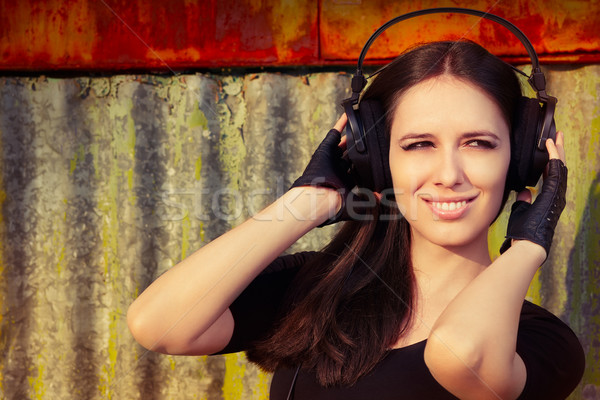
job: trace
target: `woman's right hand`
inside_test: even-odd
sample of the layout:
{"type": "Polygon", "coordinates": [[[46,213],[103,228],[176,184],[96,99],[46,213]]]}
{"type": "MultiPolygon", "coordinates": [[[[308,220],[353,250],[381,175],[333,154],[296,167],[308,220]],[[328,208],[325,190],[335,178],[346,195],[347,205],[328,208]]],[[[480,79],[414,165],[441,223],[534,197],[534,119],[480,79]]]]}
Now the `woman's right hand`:
{"type": "Polygon", "coordinates": [[[546,143],[550,158],[541,191],[535,201],[531,204],[531,194],[527,191],[520,193],[512,207],[507,229],[506,239],[499,252],[503,253],[509,248],[514,240],[526,240],[537,244],[543,247],[547,258],[559,217],[566,205],[567,169],[565,165],[564,138],[562,132],[558,132],[556,144],[549,138],[546,143]]]}
{"type": "Polygon", "coordinates": [[[334,189],[340,194],[341,204],[335,215],[319,226],[323,226],[348,219],[346,211],[346,201],[351,191],[356,184],[349,172],[350,163],[342,157],[345,145],[345,138],[341,134],[347,121],[347,117],[344,113],[332,129],[328,132],[325,138],[317,148],[302,175],[292,184],[291,188],[303,186],[326,188],[334,189]]]}

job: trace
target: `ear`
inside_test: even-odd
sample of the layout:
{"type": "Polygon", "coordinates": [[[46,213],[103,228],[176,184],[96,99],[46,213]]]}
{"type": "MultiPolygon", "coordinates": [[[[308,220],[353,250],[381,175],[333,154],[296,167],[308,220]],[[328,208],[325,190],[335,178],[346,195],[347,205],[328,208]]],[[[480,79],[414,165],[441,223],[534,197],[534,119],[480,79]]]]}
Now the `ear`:
{"type": "Polygon", "coordinates": [[[512,190],[519,191],[523,190],[534,173],[533,169],[536,149],[536,141],[539,134],[539,124],[542,110],[539,101],[533,98],[529,98],[522,96],[518,101],[513,120],[511,148],[511,157],[507,179],[507,189],[512,190]]]}
{"type": "Polygon", "coordinates": [[[360,187],[367,188],[375,192],[382,192],[385,188],[392,188],[392,182],[389,164],[389,139],[386,131],[385,114],[379,102],[374,100],[364,100],[359,103],[357,110],[346,108],[346,114],[349,114],[349,123],[346,128],[347,146],[347,155],[352,165],[351,172],[360,187]]]}
{"type": "Polygon", "coordinates": [[[360,102],[360,112],[365,131],[365,135],[369,152],[369,161],[373,183],[372,191],[380,192],[393,186],[392,181],[389,163],[389,135],[387,134],[386,117],[383,108],[379,102],[374,100],[360,102]]]}

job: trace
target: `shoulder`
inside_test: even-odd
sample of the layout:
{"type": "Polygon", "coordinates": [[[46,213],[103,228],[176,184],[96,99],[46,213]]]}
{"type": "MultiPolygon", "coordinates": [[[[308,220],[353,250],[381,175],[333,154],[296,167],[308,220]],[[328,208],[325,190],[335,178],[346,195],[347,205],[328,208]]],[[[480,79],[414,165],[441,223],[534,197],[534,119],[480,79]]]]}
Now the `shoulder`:
{"type": "Polygon", "coordinates": [[[302,267],[321,253],[309,251],[279,256],[264,269],[238,296],[229,307],[234,323],[233,334],[227,346],[217,354],[229,353],[247,350],[252,343],[264,339],[269,333],[271,328],[276,324],[285,304],[284,300],[293,281],[302,267]]]}
{"type": "Polygon", "coordinates": [[[561,344],[572,351],[581,350],[581,345],[576,335],[568,325],[549,311],[528,301],[524,301],[520,316],[518,340],[524,340],[530,338],[535,338],[543,342],[550,341],[556,341],[555,345],[561,344]]]}
{"type": "Polygon", "coordinates": [[[266,275],[279,272],[285,271],[289,271],[300,268],[316,257],[322,253],[315,251],[306,251],[290,254],[280,256],[276,259],[264,269],[261,275],[266,275]]]}
{"type": "Polygon", "coordinates": [[[527,379],[524,391],[520,398],[564,399],[574,390],[583,375],[585,364],[585,356],[581,345],[576,335],[566,323],[547,310],[528,301],[524,301],[521,313],[517,339],[517,352],[523,360],[527,370],[527,379]]]}

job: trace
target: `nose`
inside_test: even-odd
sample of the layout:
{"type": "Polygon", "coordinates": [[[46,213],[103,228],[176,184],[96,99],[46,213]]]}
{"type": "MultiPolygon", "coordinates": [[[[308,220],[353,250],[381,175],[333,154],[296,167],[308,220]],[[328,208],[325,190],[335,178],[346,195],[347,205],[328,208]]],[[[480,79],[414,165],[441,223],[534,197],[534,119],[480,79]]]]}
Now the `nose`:
{"type": "Polygon", "coordinates": [[[435,184],[446,187],[453,187],[461,184],[465,182],[465,173],[461,156],[459,151],[455,149],[449,150],[441,152],[436,170],[435,184]]]}

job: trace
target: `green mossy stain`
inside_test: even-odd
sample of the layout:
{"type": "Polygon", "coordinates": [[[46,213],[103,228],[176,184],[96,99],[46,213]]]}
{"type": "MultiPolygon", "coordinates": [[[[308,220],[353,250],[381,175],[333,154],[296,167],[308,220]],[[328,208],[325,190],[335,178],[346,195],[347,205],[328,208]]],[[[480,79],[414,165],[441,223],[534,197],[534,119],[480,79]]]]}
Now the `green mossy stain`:
{"type": "Polygon", "coordinates": [[[228,354],[224,356],[225,360],[225,372],[223,388],[223,400],[243,400],[243,380],[246,370],[245,358],[239,353],[235,353],[233,354],[228,354]]]}
{"type": "MultiPolygon", "coordinates": [[[[246,104],[242,95],[235,96],[237,105],[233,113],[227,104],[223,102],[217,103],[217,109],[220,123],[219,156],[219,160],[222,168],[229,178],[228,186],[232,193],[239,193],[242,176],[242,168],[247,152],[242,135],[242,128],[246,118],[246,104]]],[[[224,86],[234,85],[240,78],[228,77],[224,79],[224,86]]],[[[235,204],[228,204],[226,208],[231,210],[235,209],[235,204]]],[[[234,202],[236,196],[231,196],[230,202],[234,202]]],[[[232,221],[233,225],[242,221],[232,221]]]]}
{"type": "MultiPolygon", "coordinates": [[[[192,112],[189,118],[189,125],[190,129],[200,127],[204,130],[208,130],[208,121],[204,113],[199,109],[199,105],[197,105],[192,112]]],[[[202,158],[200,154],[196,159],[195,165],[194,176],[195,180],[198,181],[201,179],[202,162],[202,158]]]]}
{"type": "MultiPolygon", "coordinates": [[[[600,336],[600,315],[596,312],[599,308],[600,290],[600,279],[598,272],[600,265],[600,253],[597,248],[600,241],[600,231],[597,226],[600,219],[600,174],[598,170],[598,155],[600,151],[600,107],[596,106],[593,111],[590,127],[590,135],[579,134],[583,139],[578,146],[584,146],[586,160],[576,160],[582,168],[569,170],[570,189],[575,191],[574,201],[575,209],[576,234],[575,243],[569,262],[571,267],[571,283],[570,290],[571,302],[569,312],[570,325],[574,328],[576,332],[590,340],[590,344],[586,349],[586,367],[580,388],[590,385],[600,386],[600,348],[597,341],[600,336]],[[586,194],[584,188],[589,188],[586,194]]],[[[593,104],[598,104],[598,75],[584,75],[582,87],[589,91],[593,99],[593,104]]],[[[585,117],[578,115],[576,126],[585,127],[585,117]]]]}
{"type": "MultiPolygon", "coordinates": [[[[65,246],[62,240],[63,236],[62,232],[58,229],[54,229],[53,232],[52,244],[55,250],[59,249],[58,253],[58,257],[55,270],[56,270],[57,277],[61,277],[65,264],[65,246]]],[[[66,210],[64,213],[64,218],[66,218],[66,210]]],[[[59,224],[55,225],[59,227],[59,224]]]]}
{"type": "Polygon", "coordinates": [[[45,369],[44,365],[42,361],[42,355],[38,353],[37,358],[37,374],[34,376],[28,377],[28,381],[32,392],[32,399],[44,400],[45,398],[44,377],[45,369]]]}
{"type": "MultiPolygon", "coordinates": [[[[7,198],[6,192],[4,189],[3,174],[0,174],[0,309],[5,311],[5,292],[6,294],[5,286],[7,283],[4,274],[5,269],[4,264],[4,245],[6,242],[5,238],[6,232],[5,228],[4,213],[2,212],[4,209],[3,205],[7,198]]],[[[4,385],[4,379],[5,377],[4,372],[5,362],[0,362],[0,393],[4,393],[5,390],[4,385]]],[[[5,321],[3,317],[4,313],[0,312],[0,332],[5,332],[4,325],[5,321]]],[[[0,137],[2,137],[2,132],[0,129],[0,137]]],[[[3,145],[0,140],[0,146],[3,145]]],[[[0,152],[4,149],[0,148],[0,152]]]]}
{"type": "MultiPolygon", "coordinates": [[[[493,260],[499,256],[499,250],[504,240],[506,232],[506,228],[508,219],[508,212],[506,206],[504,210],[497,219],[490,227],[488,231],[488,249],[491,259],[493,260]]],[[[507,203],[511,203],[511,199],[510,197],[507,203]]]]}
{"type": "Polygon", "coordinates": [[[181,224],[182,228],[182,238],[181,259],[186,259],[190,244],[189,241],[189,237],[191,225],[190,217],[188,212],[186,212],[181,224]]]}
{"type": "Polygon", "coordinates": [[[100,179],[101,175],[101,169],[99,161],[99,153],[100,147],[98,143],[92,143],[90,146],[90,153],[92,156],[94,169],[95,173],[95,177],[96,179],[100,179]]]}
{"type": "Polygon", "coordinates": [[[191,113],[189,117],[189,121],[188,123],[190,128],[202,127],[204,129],[208,129],[208,120],[205,115],[199,108],[199,104],[198,103],[191,113]]]}
{"type": "Polygon", "coordinates": [[[108,365],[103,365],[102,369],[105,375],[108,379],[105,383],[100,385],[100,390],[104,399],[112,399],[112,390],[111,392],[112,383],[115,379],[116,375],[116,366],[118,358],[118,336],[117,332],[119,319],[120,319],[122,314],[119,310],[115,310],[109,313],[110,322],[109,325],[109,335],[107,351],[108,355],[108,365]]]}
{"type": "Polygon", "coordinates": [[[133,207],[137,207],[137,197],[134,193],[133,188],[134,190],[134,177],[135,179],[134,170],[130,169],[126,171],[127,185],[129,192],[128,200],[130,205],[133,207]]]}
{"type": "Polygon", "coordinates": [[[175,358],[171,356],[172,357],[168,357],[170,368],[173,371],[175,371],[176,367],[176,362],[175,358]]]}
{"type": "Polygon", "coordinates": [[[199,232],[201,244],[205,242],[205,235],[204,224],[205,223],[201,222],[199,224],[199,232]]]}
{"type": "Polygon", "coordinates": [[[529,300],[535,304],[542,305],[542,282],[540,278],[541,274],[541,269],[538,269],[535,274],[530,285],[526,296],[528,300],[529,300]]]}
{"type": "MultiPolygon", "coordinates": [[[[597,270],[600,266],[600,254],[597,249],[600,242],[600,232],[597,228],[597,224],[600,219],[600,205],[598,201],[600,197],[600,181],[595,181],[591,188],[587,199],[588,204],[581,223],[583,230],[578,231],[576,247],[571,262],[573,268],[572,275],[573,284],[571,289],[572,301],[570,312],[571,325],[586,336],[592,338],[598,338],[600,334],[600,315],[589,312],[583,315],[582,310],[599,310],[598,302],[600,298],[600,281],[597,270]]],[[[595,344],[586,349],[586,367],[583,379],[584,384],[600,385],[600,348],[595,344]]]]}
{"type": "MultiPolygon", "coordinates": [[[[123,279],[121,270],[120,251],[120,245],[123,233],[120,224],[122,215],[131,204],[135,204],[135,196],[132,190],[134,175],[136,136],[134,120],[131,114],[133,107],[132,99],[128,99],[122,104],[117,104],[109,109],[109,115],[113,121],[124,121],[125,133],[113,127],[112,132],[104,132],[111,136],[110,149],[105,150],[112,156],[108,159],[108,165],[102,167],[104,178],[99,188],[98,203],[98,209],[102,215],[100,228],[103,252],[103,276],[108,292],[119,293],[123,291],[123,279]],[[132,165],[129,169],[122,166],[132,165]]],[[[108,314],[108,340],[105,344],[107,355],[101,369],[102,373],[99,379],[99,389],[104,399],[111,399],[113,395],[112,388],[117,379],[116,370],[118,363],[118,344],[123,326],[122,318],[124,314],[117,305],[108,314]]]]}
{"type": "Polygon", "coordinates": [[[313,123],[311,125],[311,129],[308,130],[310,143],[314,144],[317,139],[318,132],[320,124],[319,123],[322,113],[323,110],[321,104],[318,104],[315,108],[314,112],[312,114],[311,118],[313,123]]]}
{"type": "Polygon", "coordinates": [[[200,155],[199,157],[197,157],[195,164],[195,169],[194,176],[196,181],[199,181],[201,178],[202,163],[202,159],[200,155]]]}
{"type": "MultiPolygon", "coordinates": [[[[591,135],[589,144],[588,149],[587,159],[592,160],[596,159],[598,153],[597,153],[600,148],[600,108],[596,108],[594,111],[595,117],[591,121],[591,135]]],[[[595,101],[598,101],[597,97],[595,101]]]]}
{"type": "Polygon", "coordinates": [[[258,373],[258,383],[253,389],[254,398],[258,400],[269,400],[270,385],[271,379],[271,374],[260,371],[258,373]]]}
{"type": "Polygon", "coordinates": [[[79,162],[85,159],[85,148],[83,144],[80,144],[76,150],[74,155],[73,156],[70,161],[70,165],[69,174],[73,175],[78,163],[79,162]]]}
{"type": "MultiPolygon", "coordinates": [[[[188,114],[186,105],[188,101],[187,91],[182,90],[172,90],[168,92],[168,102],[174,106],[170,110],[167,122],[167,131],[171,132],[169,145],[172,149],[173,153],[173,166],[177,168],[184,158],[183,153],[188,143],[192,139],[190,131],[192,127],[201,126],[208,126],[208,122],[198,107],[198,103],[195,102],[192,112],[188,114]],[[175,115],[172,115],[174,109],[175,115]]],[[[172,86],[177,82],[170,81],[172,86]]]]}

